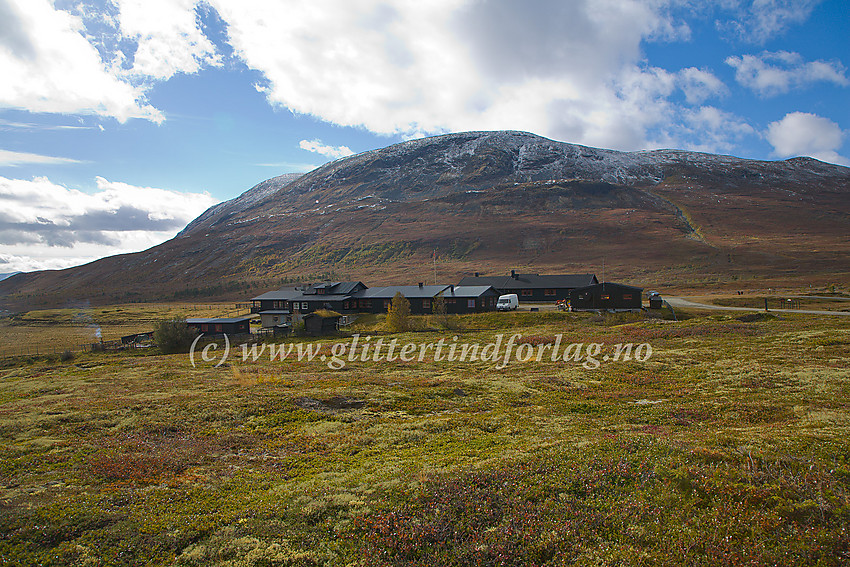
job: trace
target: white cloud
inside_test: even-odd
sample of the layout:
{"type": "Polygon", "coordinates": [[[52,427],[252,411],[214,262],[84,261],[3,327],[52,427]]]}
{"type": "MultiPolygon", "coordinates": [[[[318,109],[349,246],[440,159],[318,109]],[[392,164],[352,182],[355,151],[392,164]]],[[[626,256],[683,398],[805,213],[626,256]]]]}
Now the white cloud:
{"type": "Polygon", "coordinates": [[[301,140],[299,146],[301,149],[329,157],[335,159],[353,155],[354,153],[348,146],[331,146],[323,144],[321,140],[315,139],[313,140],[301,140]]]}
{"type": "Polygon", "coordinates": [[[704,106],[696,109],[688,109],[683,112],[682,119],[683,127],[679,138],[685,141],[685,146],[690,150],[714,153],[728,153],[742,140],[748,136],[753,136],[757,134],[756,130],[742,119],[730,113],[711,106],[704,106]]]}
{"type": "Polygon", "coordinates": [[[147,187],[139,187],[97,178],[98,192],[90,194],[52,183],[46,178],[23,180],[0,177],[0,257],[7,260],[3,272],[68,266],[114,254],[143,250],[171,238],[189,222],[217,201],[207,194],[185,193],[147,187]]]}
{"type": "Polygon", "coordinates": [[[730,8],[737,12],[737,18],[729,22],[718,22],[718,27],[730,31],[741,39],[758,44],[762,44],[774,37],[783,33],[792,25],[801,23],[806,21],[815,7],[819,4],[822,0],[725,0],[719,3],[721,7],[730,8]]]}
{"type": "Polygon", "coordinates": [[[828,82],[841,86],[850,85],[844,66],[838,61],[829,62],[820,60],[806,62],[798,53],[783,51],[777,52],[764,52],[760,55],[729,56],[725,62],[735,69],[737,82],[763,96],[771,96],[788,92],[792,88],[805,86],[815,82],[828,82]]]}
{"type": "Polygon", "coordinates": [[[778,157],[808,156],[824,161],[844,165],[850,165],[850,160],[838,154],[846,133],[834,122],[826,118],[814,114],[801,112],[794,112],[786,115],[783,119],[769,124],[765,136],[774,148],[774,152],[778,157]]]}
{"type": "Polygon", "coordinates": [[[372,132],[412,136],[473,129],[520,129],[581,143],[631,149],[647,145],[647,129],[667,120],[664,110],[672,78],[642,63],[641,42],[687,37],[688,28],[668,15],[669,0],[579,0],[572,2],[541,0],[518,3],[511,0],[433,0],[428,2],[328,1],[317,11],[314,2],[305,0],[282,3],[269,0],[209,0],[227,26],[228,37],[236,56],[265,77],[256,87],[274,105],[341,125],[365,127],[372,132]]]}
{"type": "Polygon", "coordinates": [[[709,98],[725,96],[729,91],[723,82],[708,70],[690,67],[681,70],[678,74],[679,84],[685,94],[687,102],[691,104],[700,104],[709,98]]]}
{"type": "Polygon", "coordinates": [[[0,149],[0,167],[12,167],[24,164],[35,164],[48,165],[67,164],[82,163],[74,159],[60,157],[48,156],[24,152],[18,152],[0,149]]]}
{"type": "Polygon", "coordinates": [[[216,66],[221,65],[221,58],[216,53],[215,47],[199,27],[195,10],[196,0],[111,0],[119,9],[118,21],[122,36],[137,41],[137,47],[133,55],[133,64],[129,74],[161,80],[167,80],[177,73],[195,73],[205,65],[216,66]]]}
{"type": "Polygon", "coordinates": [[[79,114],[93,114],[115,118],[122,122],[130,118],[142,118],[161,123],[163,117],[161,112],[146,103],[141,89],[121,80],[109,72],[97,50],[83,35],[84,27],[80,18],[61,10],[55,10],[50,0],[0,0],[0,77],[0,108],[22,109],[32,112],[79,114]]]}

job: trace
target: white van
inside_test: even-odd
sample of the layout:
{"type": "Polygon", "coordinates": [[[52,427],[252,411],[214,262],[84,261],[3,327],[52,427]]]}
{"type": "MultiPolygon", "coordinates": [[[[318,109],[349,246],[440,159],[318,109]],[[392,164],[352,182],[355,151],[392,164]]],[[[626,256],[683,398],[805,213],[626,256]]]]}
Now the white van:
{"type": "Polygon", "coordinates": [[[496,306],[497,310],[502,311],[516,310],[518,306],[518,298],[517,294],[508,294],[499,296],[496,306]]]}

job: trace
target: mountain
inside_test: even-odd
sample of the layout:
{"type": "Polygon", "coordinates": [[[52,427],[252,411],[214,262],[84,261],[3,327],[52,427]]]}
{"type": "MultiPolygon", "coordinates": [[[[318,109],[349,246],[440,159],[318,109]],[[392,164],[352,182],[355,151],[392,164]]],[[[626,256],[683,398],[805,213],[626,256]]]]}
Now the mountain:
{"type": "Polygon", "coordinates": [[[5,279],[18,274],[22,272],[12,272],[10,273],[0,273],[0,281],[4,280],[5,279]]]}
{"type": "Polygon", "coordinates": [[[23,274],[0,283],[0,300],[10,304],[53,304],[85,298],[97,302],[192,296],[246,298],[283,282],[329,277],[359,279],[369,284],[433,281],[435,266],[438,280],[452,282],[473,271],[501,274],[512,268],[534,273],[595,272],[620,280],[652,288],[721,286],[728,287],[799,285],[847,278],[850,225],[850,169],[807,158],[761,161],[676,150],[621,152],[558,142],[524,132],[469,132],[414,140],[340,159],[301,176],[287,175],[269,179],[232,200],[210,208],[169,242],[139,253],[116,256],[66,270],[23,274]]]}

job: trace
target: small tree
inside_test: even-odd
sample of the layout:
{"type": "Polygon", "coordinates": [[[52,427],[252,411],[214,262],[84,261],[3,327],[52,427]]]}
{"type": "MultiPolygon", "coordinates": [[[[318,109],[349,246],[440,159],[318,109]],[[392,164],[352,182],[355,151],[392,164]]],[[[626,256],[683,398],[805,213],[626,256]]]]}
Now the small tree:
{"type": "Polygon", "coordinates": [[[187,352],[191,345],[197,335],[197,331],[187,325],[186,320],[181,318],[176,318],[168,320],[160,320],[155,324],[154,333],[154,340],[162,353],[169,354],[187,352]]]}
{"type": "Polygon", "coordinates": [[[393,298],[389,307],[386,322],[388,329],[393,332],[399,332],[408,330],[410,326],[410,303],[401,292],[397,292],[393,298]]]}
{"type": "Polygon", "coordinates": [[[444,328],[447,328],[448,318],[446,301],[442,291],[434,299],[432,303],[432,313],[434,316],[434,322],[438,325],[444,328]]]}

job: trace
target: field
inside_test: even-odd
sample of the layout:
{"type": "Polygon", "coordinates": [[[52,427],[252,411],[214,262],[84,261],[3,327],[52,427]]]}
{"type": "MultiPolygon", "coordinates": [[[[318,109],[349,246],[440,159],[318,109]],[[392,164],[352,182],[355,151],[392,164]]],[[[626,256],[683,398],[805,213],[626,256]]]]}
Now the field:
{"type": "MultiPolygon", "coordinates": [[[[0,370],[0,565],[846,565],[850,560],[850,322],[843,317],[790,315],[677,313],[686,321],[549,312],[469,315],[453,323],[462,330],[427,330],[392,335],[380,332],[380,319],[367,319],[354,328],[361,346],[352,354],[352,336],[296,343],[315,349],[313,360],[270,360],[266,351],[243,361],[238,344],[224,362],[149,352],[80,354],[65,362],[52,355],[3,359],[0,370]],[[361,352],[363,344],[460,344],[505,345],[513,333],[521,334],[520,359],[450,360],[431,350],[407,362],[361,352]],[[633,344],[632,360],[613,360],[618,345],[633,344]],[[577,343],[566,360],[549,356],[555,348],[577,343]]],[[[58,317],[40,312],[29,317],[58,317]]]]}
{"type": "Polygon", "coordinates": [[[235,311],[233,303],[193,304],[188,303],[137,303],[94,307],[86,305],[74,308],[36,310],[0,317],[0,356],[47,354],[57,354],[69,349],[76,352],[99,341],[96,334],[99,329],[103,341],[118,340],[123,336],[135,333],[151,331],[155,322],[160,319],[178,317],[226,317],[244,314],[247,310],[235,311]]]}

